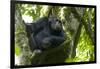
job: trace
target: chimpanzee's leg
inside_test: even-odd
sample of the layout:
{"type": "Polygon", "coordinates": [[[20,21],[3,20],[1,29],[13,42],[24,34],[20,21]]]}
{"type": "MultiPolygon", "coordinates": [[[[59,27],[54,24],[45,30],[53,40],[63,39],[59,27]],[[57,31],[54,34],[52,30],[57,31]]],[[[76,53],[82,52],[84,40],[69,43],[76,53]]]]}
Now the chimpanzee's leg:
{"type": "Polygon", "coordinates": [[[29,45],[32,52],[37,53],[41,53],[42,51],[41,47],[40,49],[39,47],[33,36],[33,35],[32,33],[29,39],[29,45]]]}

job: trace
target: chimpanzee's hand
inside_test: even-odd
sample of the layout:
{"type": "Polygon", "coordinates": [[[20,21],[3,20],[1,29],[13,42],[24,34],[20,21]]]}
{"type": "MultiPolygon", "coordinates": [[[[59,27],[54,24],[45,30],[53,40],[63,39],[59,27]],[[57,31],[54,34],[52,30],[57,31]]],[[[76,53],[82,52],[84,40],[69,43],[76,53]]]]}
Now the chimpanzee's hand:
{"type": "Polygon", "coordinates": [[[50,38],[48,37],[46,38],[44,38],[43,41],[43,48],[47,48],[51,45],[50,38]]]}

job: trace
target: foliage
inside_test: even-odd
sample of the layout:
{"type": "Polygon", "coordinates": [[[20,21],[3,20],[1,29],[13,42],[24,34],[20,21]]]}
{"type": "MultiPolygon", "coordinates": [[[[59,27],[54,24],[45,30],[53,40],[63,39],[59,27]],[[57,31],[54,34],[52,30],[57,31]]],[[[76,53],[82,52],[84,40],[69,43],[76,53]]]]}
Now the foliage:
{"type": "MultiPolygon", "coordinates": [[[[19,9],[18,5],[16,5],[16,6],[15,10],[16,8],[15,13],[15,55],[19,57],[18,60],[20,61],[20,65],[25,65],[23,64],[29,65],[30,63],[30,57],[31,55],[30,50],[28,44],[28,40],[26,36],[27,35],[25,31],[25,27],[22,20],[21,14],[19,12],[21,11],[17,9],[19,9]]],[[[17,63],[16,61],[15,64],[17,63]]]]}
{"type": "MultiPolygon", "coordinates": [[[[32,58],[37,61],[38,60],[40,64],[46,64],[57,63],[61,63],[65,62],[66,63],[73,62],[77,62],[94,61],[95,59],[95,43],[94,38],[95,40],[95,34],[94,36],[95,30],[95,9],[93,8],[88,8],[76,7],[58,6],[53,7],[53,6],[42,5],[28,4],[18,4],[15,6],[19,8],[16,9],[16,11],[20,10],[17,14],[21,13],[20,15],[16,15],[15,17],[16,21],[15,28],[15,47],[16,45],[15,50],[16,55],[20,55],[18,54],[22,53],[23,47],[24,46],[25,51],[24,56],[26,53],[28,57],[25,58],[26,60],[29,59],[28,62],[32,61],[31,60],[31,58],[32,58]],[[40,18],[41,17],[48,16],[49,12],[50,14],[50,9],[53,9],[53,12],[55,15],[57,17],[62,21],[63,25],[64,32],[66,41],[62,44],[56,48],[52,49],[51,49],[48,51],[46,51],[39,55],[33,56],[31,55],[33,54],[29,51],[28,40],[26,36],[25,28],[22,21],[19,17],[27,16],[32,17],[33,22],[40,18]],[[37,57],[40,56],[42,57],[37,57]]],[[[27,61],[25,61],[25,59],[23,64],[27,63],[27,61]]]]}

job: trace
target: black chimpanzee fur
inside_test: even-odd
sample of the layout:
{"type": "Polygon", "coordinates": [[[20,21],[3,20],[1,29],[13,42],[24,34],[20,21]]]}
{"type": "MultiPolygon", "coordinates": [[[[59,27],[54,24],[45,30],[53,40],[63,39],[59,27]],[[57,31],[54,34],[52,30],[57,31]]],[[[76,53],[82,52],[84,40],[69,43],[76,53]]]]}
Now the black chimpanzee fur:
{"type": "Polygon", "coordinates": [[[41,51],[46,50],[50,47],[56,47],[61,44],[64,40],[64,34],[61,21],[59,20],[55,17],[43,17],[41,18],[37,21],[33,23],[25,23],[26,27],[26,29],[27,35],[29,39],[29,43],[31,51],[34,51],[36,49],[43,50],[41,51]]]}

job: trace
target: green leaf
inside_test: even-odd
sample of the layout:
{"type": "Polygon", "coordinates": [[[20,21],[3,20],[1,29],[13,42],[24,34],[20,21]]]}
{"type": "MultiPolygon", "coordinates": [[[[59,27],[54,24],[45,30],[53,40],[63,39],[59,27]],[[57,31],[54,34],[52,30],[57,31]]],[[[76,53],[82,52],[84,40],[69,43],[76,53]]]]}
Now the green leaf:
{"type": "Polygon", "coordinates": [[[17,56],[20,55],[21,51],[20,47],[16,46],[15,47],[15,53],[17,56]]]}

